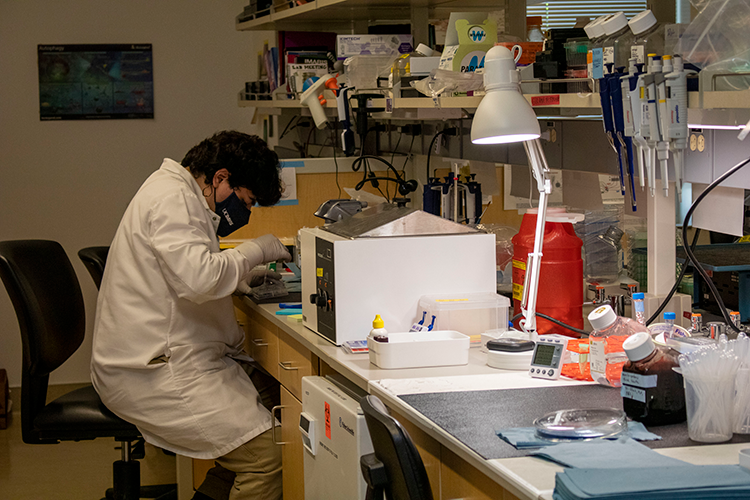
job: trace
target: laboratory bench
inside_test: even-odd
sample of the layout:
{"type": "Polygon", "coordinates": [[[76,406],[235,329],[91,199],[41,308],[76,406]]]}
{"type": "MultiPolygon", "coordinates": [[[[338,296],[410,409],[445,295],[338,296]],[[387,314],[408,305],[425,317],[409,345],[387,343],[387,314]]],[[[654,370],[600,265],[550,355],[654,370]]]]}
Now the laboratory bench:
{"type": "MultiPolygon", "coordinates": [[[[282,426],[273,430],[282,444],[285,500],[304,498],[303,449],[297,426],[302,409],[301,378],[310,375],[333,375],[381,399],[411,435],[425,464],[435,499],[471,498],[476,499],[552,499],[556,472],[563,471],[563,466],[527,455],[527,450],[517,450],[496,436],[495,431],[504,427],[531,426],[533,419],[551,410],[574,407],[621,407],[619,390],[567,379],[552,381],[531,378],[524,372],[500,370],[487,366],[485,353],[473,346],[470,351],[468,364],[460,366],[385,370],[370,363],[368,354],[349,354],[299,323],[289,321],[287,316],[276,315],[278,304],[257,304],[251,298],[234,296],[238,320],[246,331],[246,346],[250,354],[281,383],[281,405],[274,413],[282,426]]],[[[662,454],[696,464],[737,464],[739,450],[750,446],[750,436],[737,436],[727,444],[699,445],[688,440],[685,423],[677,426],[657,427],[649,429],[664,438],[660,441],[643,442],[662,454]]],[[[193,461],[193,485],[198,486],[212,461],[193,461]]]]}

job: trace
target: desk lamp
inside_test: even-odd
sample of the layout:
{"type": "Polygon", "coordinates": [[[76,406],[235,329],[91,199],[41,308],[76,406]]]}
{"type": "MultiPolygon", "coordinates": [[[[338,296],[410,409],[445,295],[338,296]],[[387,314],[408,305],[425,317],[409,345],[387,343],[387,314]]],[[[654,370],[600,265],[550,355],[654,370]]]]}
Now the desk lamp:
{"type": "Polygon", "coordinates": [[[519,88],[519,75],[511,52],[503,46],[495,46],[487,52],[485,59],[484,74],[485,95],[477,109],[472,123],[471,140],[473,144],[502,144],[522,141],[540,192],[533,252],[528,254],[527,266],[521,308],[524,318],[520,323],[523,330],[529,334],[531,340],[537,340],[536,313],[536,306],[548,196],[551,192],[551,183],[547,175],[549,170],[539,139],[541,134],[537,119],[533,109],[523,96],[519,88]]]}

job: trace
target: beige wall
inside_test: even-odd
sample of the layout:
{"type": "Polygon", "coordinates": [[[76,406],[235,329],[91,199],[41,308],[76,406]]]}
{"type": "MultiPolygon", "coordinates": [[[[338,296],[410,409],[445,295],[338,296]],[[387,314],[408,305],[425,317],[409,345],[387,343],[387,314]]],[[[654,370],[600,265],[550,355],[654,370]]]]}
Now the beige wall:
{"type": "MultiPolygon", "coordinates": [[[[127,203],[145,178],[158,167],[165,156],[180,160],[189,147],[222,128],[253,132],[251,108],[238,108],[235,97],[245,82],[256,78],[256,52],[269,33],[236,32],[233,20],[248,0],[107,0],[0,0],[0,224],[0,239],[57,239],[68,252],[81,283],[87,308],[87,339],[77,353],[51,377],[53,383],[88,382],[91,334],[96,297],[94,284],[75,253],[84,246],[109,245],[127,203]],[[41,122],[39,116],[36,44],[132,43],[153,43],[154,64],[155,120],[129,120],[41,122]]],[[[15,315],[5,289],[0,287],[0,368],[7,368],[12,386],[21,385],[21,342],[15,315]]]]}

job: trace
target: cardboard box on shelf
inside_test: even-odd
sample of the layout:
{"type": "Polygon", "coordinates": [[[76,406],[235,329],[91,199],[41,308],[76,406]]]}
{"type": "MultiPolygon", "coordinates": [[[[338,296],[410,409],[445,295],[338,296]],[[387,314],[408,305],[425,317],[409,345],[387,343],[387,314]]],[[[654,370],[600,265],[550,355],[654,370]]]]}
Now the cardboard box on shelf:
{"type": "Polygon", "coordinates": [[[465,19],[455,19],[455,30],[457,34],[458,44],[446,46],[441,56],[440,69],[450,70],[458,72],[473,72],[484,67],[484,59],[486,52],[497,43],[497,25],[492,19],[486,19],[481,23],[473,23],[465,19]]]}

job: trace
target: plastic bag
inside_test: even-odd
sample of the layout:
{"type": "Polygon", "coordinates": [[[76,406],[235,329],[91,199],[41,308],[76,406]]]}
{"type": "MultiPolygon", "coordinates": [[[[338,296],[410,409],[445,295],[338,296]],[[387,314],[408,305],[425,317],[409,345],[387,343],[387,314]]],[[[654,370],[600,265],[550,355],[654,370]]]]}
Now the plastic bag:
{"type": "MultiPolygon", "coordinates": [[[[701,87],[710,91],[714,73],[733,73],[747,70],[750,65],[750,38],[747,33],[750,22],[750,0],[692,0],[692,4],[701,10],[686,29],[676,47],[676,52],[682,54],[684,60],[694,64],[710,73],[705,76],[709,79],[706,83],[709,87],[701,87]]],[[[743,81],[740,88],[747,88],[743,81]]],[[[745,79],[733,78],[733,82],[745,79]]]]}
{"type": "Polygon", "coordinates": [[[466,92],[479,90],[483,88],[483,74],[475,72],[464,73],[440,69],[435,69],[431,71],[430,76],[415,82],[411,82],[411,85],[421,93],[432,98],[436,108],[440,106],[440,97],[446,93],[449,95],[455,92],[466,92]]]}
{"type": "Polygon", "coordinates": [[[385,56],[375,55],[365,55],[353,56],[346,59],[343,64],[348,87],[354,87],[358,90],[379,88],[377,83],[378,77],[387,77],[390,73],[391,69],[399,54],[385,56]]]}
{"type": "Polygon", "coordinates": [[[509,262],[511,262],[513,255],[513,250],[512,237],[518,233],[518,229],[512,227],[495,224],[481,224],[476,227],[487,233],[496,235],[496,266],[503,270],[509,262]]]}

